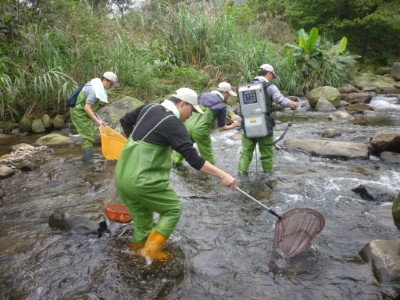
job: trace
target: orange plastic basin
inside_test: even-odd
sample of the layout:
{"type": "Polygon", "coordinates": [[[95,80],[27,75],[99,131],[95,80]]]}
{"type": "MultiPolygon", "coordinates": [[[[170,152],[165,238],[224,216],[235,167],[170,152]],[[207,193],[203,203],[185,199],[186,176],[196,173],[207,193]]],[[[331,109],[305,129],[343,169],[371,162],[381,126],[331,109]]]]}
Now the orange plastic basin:
{"type": "Polygon", "coordinates": [[[127,223],[131,221],[132,219],[125,205],[123,204],[113,203],[109,203],[104,206],[104,209],[105,213],[109,220],[116,222],[123,223],[127,223]]]}

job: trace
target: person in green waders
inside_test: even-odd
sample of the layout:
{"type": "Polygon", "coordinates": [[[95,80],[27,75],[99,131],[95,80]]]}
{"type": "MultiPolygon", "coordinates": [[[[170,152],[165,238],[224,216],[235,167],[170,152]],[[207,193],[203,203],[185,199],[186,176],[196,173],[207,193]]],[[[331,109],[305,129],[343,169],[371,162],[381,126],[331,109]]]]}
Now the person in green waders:
{"type": "Polygon", "coordinates": [[[264,64],[259,67],[258,74],[251,82],[259,82],[263,83],[264,91],[267,98],[268,116],[267,127],[270,134],[264,137],[256,138],[247,138],[245,131],[242,135],[240,157],[239,156],[238,171],[239,175],[246,176],[248,171],[249,166],[253,157],[254,150],[257,144],[259,145],[260,156],[262,167],[264,173],[271,173],[273,169],[273,164],[274,148],[273,143],[274,139],[273,134],[273,128],[275,124],[272,114],[272,101],[284,107],[288,107],[294,111],[297,107],[297,103],[283,96],[277,87],[271,83],[276,76],[273,67],[269,64],[264,64]]]}
{"type": "Polygon", "coordinates": [[[191,116],[194,110],[201,114],[203,113],[202,109],[198,106],[197,93],[189,88],[180,88],[168,99],[159,104],[149,104],[141,106],[121,118],[120,122],[128,140],[118,160],[115,171],[115,179],[117,192],[126,206],[134,222],[134,232],[130,248],[143,257],[155,260],[166,260],[171,256],[166,252],[160,250],[177,225],[182,211],[182,204],[174,191],[169,184],[169,177],[172,165],[171,156],[171,148],[184,156],[190,165],[197,170],[219,178],[225,186],[236,189],[236,181],[232,176],[208,162],[198,154],[191,141],[183,122],[191,116]],[[153,215],[155,211],[159,214],[159,219],[155,227],[153,227],[153,215]]]}
{"type": "Polygon", "coordinates": [[[75,106],[70,108],[70,117],[78,133],[82,139],[82,147],[83,161],[89,163],[94,163],[94,151],[93,147],[94,139],[94,133],[93,122],[100,126],[104,126],[105,124],[95,113],[100,107],[102,103],[108,103],[108,99],[106,90],[114,87],[118,87],[117,76],[112,72],[105,72],[101,78],[95,78],[85,84],[78,96],[75,106]]]}
{"type": "MultiPolygon", "coordinates": [[[[215,162],[210,135],[213,123],[217,119],[219,131],[224,131],[236,128],[236,127],[240,126],[240,122],[234,120],[231,125],[226,125],[225,120],[226,122],[227,109],[225,101],[227,100],[229,96],[237,96],[236,92],[233,92],[230,84],[226,82],[221,82],[218,86],[217,90],[209,93],[203,93],[198,98],[198,102],[202,107],[204,111],[204,114],[193,114],[184,124],[186,127],[193,142],[197,144],[200,153],[202,157],[212,164],[215,162]]],[[[183,160],[183,155],[173,151],[172,158],[174,165],[181,165],[183,160]]]]}

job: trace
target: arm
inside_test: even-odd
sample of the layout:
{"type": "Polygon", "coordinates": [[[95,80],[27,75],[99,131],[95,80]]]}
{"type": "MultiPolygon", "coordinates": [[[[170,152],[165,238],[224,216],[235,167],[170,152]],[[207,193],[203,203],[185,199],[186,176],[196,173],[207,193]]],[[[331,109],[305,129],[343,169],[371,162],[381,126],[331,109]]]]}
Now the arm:
{"type": "Polygon", "coordinates": [[[226,105],[225,107],[217,109],[212,109],[213,112],[217,119],[218,125],[218,130],[220,131],[224,131],[228,130],[233,129],[236,127],[240,126],[240,122],[236,121],[233,121],[231,125],[226,125],[225,122],[227,110],[226,112],[226,105]]]}
{"type": "Polygon", "coordinates": [[[126,137],[130,136],[132,134],[133,128],[134,128],[138,117],[144,106],[145,105],[143,105],[132,111],[127,113],[120,119],[120,123],[126,137]]]}
{"type": "Polygon", "coordinates": [[[274,102],[284,107],[288,107],[293,110],[297,108],[297,104],[295,101],[291,101],[291,100],[283,96],[282,94],[277,87],[273,84],[271,84],[267,89],[268,95],[272,98],[274,102]]]}
{"type": "Polygon", "coordinates": [[[239,122],[235,120],[236,121],[233,121],[231,125],[226,125],[222,127],[219,127],[218,130],[220,131],[224,131],[228,130],[233,129],[240,126],[241,125],[240,122],[239,122]]]}
{"type": "Polygon", "coordinates": [[[91,119],[100,126],[104,126],[104,122],[96,116],[92,109],[92,105],[87,103],[86,103],[84,107],[85,112],[86,112],[91,119]]]}
{"type": "Polygon", "coordinates": [[[220,179],[224,185],[233,189],[236,189],[236,182],[234,178],[229,174],[213,165],[207,161],[206,160],[200,171],[207,174],[214,176],[220,179]]]}

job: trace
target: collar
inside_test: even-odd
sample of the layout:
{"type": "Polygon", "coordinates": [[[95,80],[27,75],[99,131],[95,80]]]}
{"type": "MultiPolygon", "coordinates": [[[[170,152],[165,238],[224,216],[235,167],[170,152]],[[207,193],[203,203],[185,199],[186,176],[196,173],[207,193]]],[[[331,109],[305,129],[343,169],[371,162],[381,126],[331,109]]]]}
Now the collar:
{"type": "Polygon", "coordinates": [[[171,101],[167,99],[161,103],[162,106],[166,108],[167,111],[171,111],[178,119],[180,118],[180,114],[176,107],[176,105],[171,101]]]}
{"type": "Polygon", "coordinates": [[[224,97],[223,94],[216,90],[217,91],[213,91],[210,93],[219,95],[222,100],[224,101],[224,97]]]}
{"type": "Polygon", "coordinates": [[[263,76],[257,76],[252,80],[258,80],[260,82],[268,82],[268,80],[263,76]]]}
{"type": "Polygon", "coordinates": [[[91,80],[91,84],[95,92],[96,96],[99,100],[103,102],[108,103],[108,100],[107,93],[100,78],[96,78],[91,80]]]}

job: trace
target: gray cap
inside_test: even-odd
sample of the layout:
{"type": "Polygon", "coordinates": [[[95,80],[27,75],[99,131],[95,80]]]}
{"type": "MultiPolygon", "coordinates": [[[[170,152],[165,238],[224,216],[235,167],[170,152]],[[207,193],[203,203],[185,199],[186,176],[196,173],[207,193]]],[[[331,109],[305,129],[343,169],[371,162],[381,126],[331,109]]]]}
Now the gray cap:
{"type": "Polygon", "coordinates": [[[274,71],[274,67],[273,69],[272,65],[268,64],[264,64],[259,67],[259,71],[265,71],[270,72],[275,76],[273,77],[277,77],[274,71]]]}
{"type": "Polygon", "coordinates": [[[188,103],[192,105],[196,111],[202,114],[204,113],[203,111],[198,104],[198,97],[197,93],[193,90],[189,88],[179,88],[172,96],[188,103]]]}

